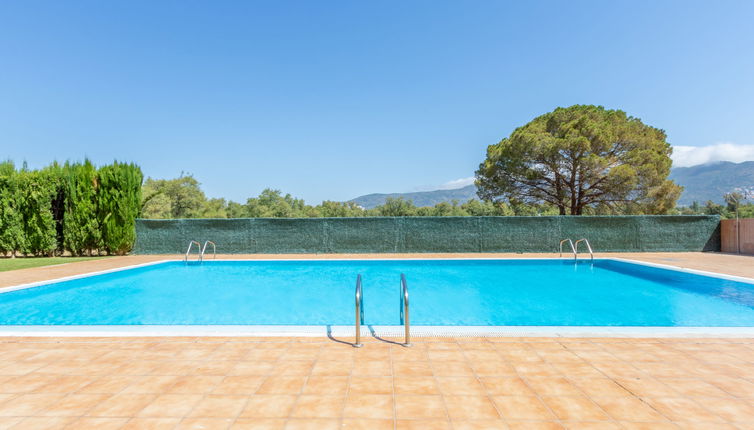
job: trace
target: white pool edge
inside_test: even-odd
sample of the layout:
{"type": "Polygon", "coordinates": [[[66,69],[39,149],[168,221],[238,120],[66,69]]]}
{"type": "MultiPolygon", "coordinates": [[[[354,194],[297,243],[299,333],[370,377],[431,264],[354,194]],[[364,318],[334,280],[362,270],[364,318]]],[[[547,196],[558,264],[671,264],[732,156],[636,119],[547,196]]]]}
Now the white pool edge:
{"type": "MultiPolygon", "coordinates": [[[[0,326],[0,337],[321,337],[344,338],[353,337],[355,332],[353,326],[287,325],[201,325],[83,326],[0,326]]],[[[702,337],[733,338],[754,338],[754,327],[627,327],[605,326],[415,326],[410,328],[412,337],[538,337],[588,338],[592,337],[631,338],[698,338],[702,337]]],[[[394,339],[403,337],[403,326],[364,326],[361,331],[363,337],[385,337],[394,339]]]]}

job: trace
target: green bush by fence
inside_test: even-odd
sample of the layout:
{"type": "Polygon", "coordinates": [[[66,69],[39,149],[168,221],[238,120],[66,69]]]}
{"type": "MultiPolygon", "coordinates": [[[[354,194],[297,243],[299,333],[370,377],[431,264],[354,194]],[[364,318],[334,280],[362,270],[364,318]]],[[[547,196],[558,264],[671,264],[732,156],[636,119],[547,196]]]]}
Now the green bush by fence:
{"type": "Polygon", "coordinates": [[[139,254],[184,253],[190,240],[215,241],[219,253],[392,253],[413,252],[417,253],[440,252],[556,252],[562,238],[588,238],[596,252],[665,251],[720,251],[719,216],[560,216],[512,217],[390,217],[358,218],[304,218],[282,219],[268,218],[224,219],[136,220],[136,242],[134,251],[139,254]]]}

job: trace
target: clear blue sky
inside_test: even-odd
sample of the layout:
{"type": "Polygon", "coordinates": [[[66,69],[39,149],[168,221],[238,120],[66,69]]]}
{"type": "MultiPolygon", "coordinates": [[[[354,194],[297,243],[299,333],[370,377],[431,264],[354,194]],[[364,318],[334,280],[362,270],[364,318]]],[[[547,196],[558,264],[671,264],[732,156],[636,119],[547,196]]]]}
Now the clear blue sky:
{"type": "Polygon", "coordinates": [[[321,199],[344,200],[366,193],[412,191],[471,176],[484,156],[484,149],[534,117],[561,105],[596,104],[621,109],[667,131],[672,145],[705,147],[730,141],[743,151],[754,146],[754,1],[537,1],[300,1],[5,1],[0,2],[0,156],[35,167],[57,160],[90,158],[99,164],[116,159],[137,162],[149,177],[176,177],[183,171],[195,174],[209,196],[243,200],[273,186],[317,204],[321,199]]]}

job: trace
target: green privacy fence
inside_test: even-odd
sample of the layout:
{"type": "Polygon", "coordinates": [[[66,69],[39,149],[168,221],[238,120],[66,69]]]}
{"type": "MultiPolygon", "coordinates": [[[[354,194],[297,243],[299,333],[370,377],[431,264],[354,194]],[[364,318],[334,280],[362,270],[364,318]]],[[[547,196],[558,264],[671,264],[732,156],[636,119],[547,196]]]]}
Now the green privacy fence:
{"type": "Polygon", "coordinates": [[[354,218],[284,218],[137,220],[135,254],[171,254],[184,252],[190,240],[213,240],[217,245],[218,253],[408,253],[453,252],[556,252],[561,238],[588,238],[596,252],[665,251],[720,251],[720,224],[718,216],[542,216],[538,217],[376,217],[354,218]]]}

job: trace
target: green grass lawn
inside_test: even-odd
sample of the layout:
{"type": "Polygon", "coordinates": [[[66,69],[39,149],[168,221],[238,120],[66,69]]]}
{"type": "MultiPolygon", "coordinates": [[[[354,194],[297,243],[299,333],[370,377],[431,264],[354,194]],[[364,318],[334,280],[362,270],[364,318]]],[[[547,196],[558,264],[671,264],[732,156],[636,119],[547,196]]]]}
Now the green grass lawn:
{"type": "Polygon", "coordinates": [[[99,259],[105,257],[27,257],[23,258],[19,257],[14,259],[10,258],[0,258],[0,272],[21,269],[45,266],[62,264],[83,261],[99,259]]]}

